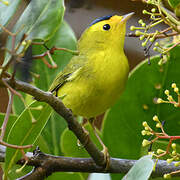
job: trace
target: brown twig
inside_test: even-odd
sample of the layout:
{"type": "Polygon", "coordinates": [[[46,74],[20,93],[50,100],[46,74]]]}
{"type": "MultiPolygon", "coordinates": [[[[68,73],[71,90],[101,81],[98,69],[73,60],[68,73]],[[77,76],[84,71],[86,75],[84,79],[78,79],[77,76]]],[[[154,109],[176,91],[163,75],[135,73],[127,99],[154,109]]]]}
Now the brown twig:
{"type": "Polygon", "coordinates": [[[43,57],[47,56],[49,54],[53,54],[55,51],[60,50],[65,51],[71,53],[75,55],[78,55],[78,53],[79,52],[75,51],[65,48],[60,48],[53,46],[55,47],[53,47],[45,52],[39,55],[35,55],[34,54],[33,59],[41,59],[43,57]]]}
{"type": "MultiPolygon", "coordinates": [[[[164,33],[163,35],[164,31],[161,31],[160,34],[155,36],[155,39],[159,39],[164,38],[175,36],[179,34],[178,32],[172,32],[165,35],[164,33]]],[[[129,33],[131,34],[127,34],[127,37],[138,37],[141,35],[137,35],[133,33],[129,33]]],[[[145,37],[149,37],[147,36],[153,37],[154,34],[152,33],[148,34],[144,34],[145,37]]]]}
{"type": "MultiPolygon", "coordinates": [[[[53,109],[65,119],[68,124],[69,129],[73,132],[80,141],[81,143],[93,159],[97,165],[105,167],[106,163],[104,155],[96,146],[92,141],[90,138],[89,134],[86,133],[82,127],[77,121],[70,110],[66,108],[60,99],[54,96],[49,92],[45,92],[29,84],[18,80],[10,81],[10,79],[6,78],[2,79],[7,82],[9,85],[13,85],[13,87],[17,90],[19,90],[28,94],[32,95],[35,99],[39,101],[48,103],[53,109]]],[[[0,80],[0,85],[4,86],[3,85],[3,84],[0,80]]]]}
{"type": "MultiPolygon", "coordinates": [[[[100,166],[97,166],[94,162],[92,158],[74,158],[68,157],[56,156],[45,154],[40,151],[39,152],[39,148],[37,153],[36,150],[34,156],[30,155],[27,165],[34,166],[36,166],[35,167],[32,172],[31,172],[23,177],[19,178],[19,180],[41,180],[55,172],[84,172],[93,173],[93,172],[100,173],[123,173],[123,174],[127,173],[130,169],[137,161],[138,160],[131,160],[115,158],[110,158],[111,163],[111,167],[107,170],[100,166]]],[[[159,177],[163,176],[163,174],[172,172],[180,170],[180,167],[175,167],[174,164],[176,162],[170,163],[172,164],[167,164],[165,160],[159,160],[156,166],[156,170],[152,173],[152,177],[159,177]]],[[[17,163],[22,165],[24,164],[26,160],[24,159],[20,159],[17,163]]],[[[175,176],[180,176],[180,174],[176,174],[175,176]]]]}
{"type": "Polygon", "coordinates": [[[7,109],[3,123],[1,128],[0,143],[1,144],[5,146],[17,149],[23,149],[30,148],[33,146],[31,145],[21,146],[10,144],[7,143],[3,141],[4,136],[5,134],[6,128],[10,114],[11,112],[13,100],[14,94],[19,95],[20,95],[21,98],[21,96],[20,93],[17,92],[9,86],[9,84],[5,81],[1,80],[3,84],[11,90],[11,93],[9,98],[9,102],[7,108],[7,109]]]}
{"type": "Polygon", "coordinates": [[[174,44],[163,52],[163,54],[167,53],[168,52],[174,48],[175,47],[179,45],[180,43],[180,42],[178,42],[174,44]]]}
{"type": "Polygon", "coordinates": [[[5,116],[1,129],[0,141],[4,141],[3,140],[5,133],[6,128],[9,117],[11,112],[13,100],[14,94],[11,92],[9,99],[9,101],[6,112],[5,116]]]}
{"type": "Polygon", "coordinates": [[[0,141],[0,144],[4,145],[4,146],[16,149],[25,149],[32,148],[32,145],[25,145],[23,146],[10,144],[3,141],[0,141]]]}
{"type": "MultiPolygon", "coordinates": [[[[39,156],[35,157],[29,159],[28,164],[36,167],[33,172],[27,175],[24,179],[31,179],[35,180],[38,179],[42,179],[47,176],[54,172],[60,171],[67,172],[71,171],[76,172],[97,172],[126,173],[133,165],[137,161],[133,160],[125,160],[110,158],[110,166],[108,170],[105,170],[104,165],[105,167],[104,156],[97,148],[86,133],[85,133],[83,129],[73,116],[70,110],[67,109],[63,104],[60,99],[54,96],[50,92],[45,92],[27,83],[18,80],[14,80],[13,84],[16,90],[19,90],[35,97],[39,101],[46,102],[53,107],[55,111],[65,118],[69,126],[70,130],[72,130],[77,137],[83,145],[93,159],[89,158],[74,158],[60,157],[48,155],[39,156]]],[[[171,164],[166,165],[166,161],[158,161],[155,172],[153,172],[153,176],[161,176],[165,173],[175,171],[180,169],[175,167],[171,164]]],[[[7,78],[4,79],[10,86],[12,82],[7,78]]],[[[17,163],[24,164],[25,160],[22,160],[17,163]]],[[[0,80],[0,85],[2,86],[4,85],[0,80]]]]}
{"type": "MultiPolygon", "coordinates": [[[[12,37],[12,46],[11,50],[7,50],[11,55],[11,57],[9,61],[8,61],[4,67],[2,67],[2,71],[0,75],[0,79],[2,78],[5,71],[7,71],[7,70],[12,63],[12,62],[16,61],[16,60],[18,56],[16,53],[17,49],[15,49],[15,42],[17,34],[21,31],[23,27],[19,28],[19,30],[15,33],[10,32],[9,30],[0,24],[0,26],[3,30],[5,32],[12,37]]],[[[5,49],[6,51],[6,48],[5,49]]]]}
{"type": "MultiPolygon", "coordinates": [[[[21,99],[22,97],[22,95],[13,89],[7,82],[2,79],[3,84],[8,88],[11,92],[12,93],[20,97],[21,99]]],[[[12,78],[12,76],[9,77],[12,78]]]]}

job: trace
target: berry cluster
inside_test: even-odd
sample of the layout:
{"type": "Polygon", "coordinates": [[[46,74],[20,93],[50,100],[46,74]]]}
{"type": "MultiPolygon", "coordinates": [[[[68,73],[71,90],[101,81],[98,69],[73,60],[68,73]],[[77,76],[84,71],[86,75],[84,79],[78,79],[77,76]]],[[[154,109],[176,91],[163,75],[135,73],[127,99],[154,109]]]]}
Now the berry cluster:
{"type": "Polygon", "coordinates": [[[151,23],[147,24],[141,19],[137,22],[141,25],[139,27],[131,26],[130,29],[131,31],[135,31],[135,34],[129,34],[130,37],[139,37],[140,40],[143,41],[141,44],[144,48],[145,56],[149,57],[149,50],[152,46],[154,43],[154,47],[153,50],[161,54],[161,59],[159,63],[159,65],[161,65],[167,61],[168,57],[168,53],[171,49],[180,44],[180,41],[174,42],[170,39],[169,38],[168,42],[164,43],[155,42],[157,39],[170,37],[179,35],[180,31],[180,23],[163,5],[159,0],[143,0],[144,3],[150,4],[154,6],[155,7],[150,10],[152,11],[143,10],[142,13],[150,16],[150,22],[151,23]],[[156,26],[160,24],[160,23],[164,23],[168,25],[169,27],[162,30],[158,30],[156,26]],[[171,44],[174,43],[173,45],[171,44]],[[147,48],[145,47],[148,46],[147,48]]]}
{"type": "Polygon", "coordinates": [[[177,83],[172,83],[171,87],[172,87],[174,91],[177,95],[178,96],[177,101],[175,100],[174,99],[170,94],[169,90],[165,90],[164,92],[167,96],[167,100],[163,100],[162,98],[158,98],[157,101],[158,104],[163,103],[169,103],[174,105],[174,107],[180,107],[180,96],[179,89],[176,84],[177,83]]]}

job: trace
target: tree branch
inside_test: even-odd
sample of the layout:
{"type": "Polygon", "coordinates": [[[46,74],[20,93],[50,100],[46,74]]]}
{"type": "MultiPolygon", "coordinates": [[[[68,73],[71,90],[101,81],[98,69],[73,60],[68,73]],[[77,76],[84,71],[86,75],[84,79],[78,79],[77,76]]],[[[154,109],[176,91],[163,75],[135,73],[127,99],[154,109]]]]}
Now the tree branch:
{"type": "Polygon", "coordinates": [[[91,140],[89,135],[76,120],[71,111],[72,110],[67,109],[59,98],[54,96],[53,94],[49,92],[45,92],[35,87],[30,84],[17,80],[14,79],[13,82],[11,79],[7,78],[3,78],[2,81],[0,79],[0,85],[3,86],[5,85],[1,82],[3,81],[7,82],[10,86],[17,90],[19,90],[26,93],[31,95],[38,101],[45,102],[49,104],[53,109],[65,119],[68,124],[69,129],[73,132],[80,141],[89,154],[93,159],[97,165],[105,167],[106,163],[104,156],[104,155],[96,146],[91,140]]]}
{"type": "MultiPolygon", "coordinates": [[[[100,173],[123,173],[123,174],[127,173],[130,169],[137,161],[138,160],[132,160],[115,158],[111,158],[110,160],[111,164],[110,169],[106,170],[101,166],[96,165],[93,160],[92,158],[76,158],[57,156],[50,155],[42,153],[39,149],[35,149],[34,154],[28,152],[26,155],[29,159],[27,165],[36,167],[30,173],[18,179],[19,180],[41,180],[55,172],[82,172],[95,173],[93,172],[100,173]]],[[[167,164],[165,160],[159,160],[156,166],[156,171],[153,171],[152,176],[153,177],[159,177],[164,175],[162,174],[169,173],[175,171],[180,170],[180,167],[175,167],[174,164],[176,162],[170,163],[172,164],[167,164]]],[[[0,148],[0,162],[4,162],[5,153],[5,149],[2,145],[0,148]]],[[[21,159],[16,163],[22,165],[25,163],[25,159],[21,159]]],[[[180,176],[180,174],[176,174],[176,176],[180,176]]]]}
{"type": "MultiPolygon", "coordinates": [[[[87,172],[92,173],[90,172],[105,173],[127,173],[130,168],[135,164],[136,160],[119,159],[115,158],[110,158],[110,166],[108,170],[105,170],[104,166],[105,164],[104,157],[103,153],[99,151],[88,135],[74,117],[71,111],[65,107],[60,99],[54,96],[50,92],[45,92],[27,83],[17,80],[12,81],[11,79],[7,78],[3,78],[3,81],[7,82],[10,86],[17,90],[24,92],[33,96],[36,100],[40,101],[45,102],[52,106],[52,108],[64,118],[68,124],[70,131],[71,129],[83,145],[92,158],[75,158],[54,156],[42,153],[36,153],[32,158],[32,153],[28,153],[29,160],[28,165],[35,166],[34,170],[21,179],[31,180],[30,179],[36,180],[42,179],[57,171],[62,172],[87,172]]],[[[167,164],[166,161],[159,160],[156,166],[156,171],[152,173],[152,177],[161,177],[164,173],[168,173],[173,171],[180,170],[180,167],[175,167],[173,164],[175,163],[167,164]]],[[[18,161],[18,164],[24,164],[26,160],[22,159],[22,160],[18,161]]],[[[5,160],[1,156],[3,154],[0,150],[0,160],[5,160]]],[[[4,86],[1,80],[0,82],[0,86],[4,86]]]]}

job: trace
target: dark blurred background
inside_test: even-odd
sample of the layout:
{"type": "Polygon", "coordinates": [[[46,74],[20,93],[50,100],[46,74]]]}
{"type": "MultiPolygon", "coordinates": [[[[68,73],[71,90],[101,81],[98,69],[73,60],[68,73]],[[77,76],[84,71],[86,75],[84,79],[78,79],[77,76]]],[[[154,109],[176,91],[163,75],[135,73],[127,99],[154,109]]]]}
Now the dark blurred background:
{"type": "MultiPolygon", "coordinates": [[[[135,15],[128,21],[127,26],[127,33],[130,33],[129,27],[132,25],[138,25],[137,21],[141,18],[146,19],[147,17],[142,14],[142,9],[146,8],[150,9],[152,7],[147,7],[147,5],[139,1],[122,0],[116,1],[118,0],[110,0],[112,1],[106,0],[67,0],[66,3],[66,8],[65,19],[71,26],[75,33],[77,38],[79,38],[81,34],[90,23],[91,22],[95,19],[102,16],[107,15],[115,14],[120,15],[124,15],[131,12],[135,12],[135,15]]],[[[128,57],[131,69],[142,60],[144,59],[144,55],[143,50],[141,43],[138,38],[126,37],[125,44],[125,50],[126,54],[128,57]]]]}
{"type": "MultiPolygon", "coordinates": [[[[101,16],[113,14],[122,15],[132,12],[136,12],[133,18],[128,21],[127,28],[127,33],[131,32],[130,31],[129,28],[132,24],[133,25],[137,26],[138,25],[137,21],[141,18],[145,21],[146,21],[148,17],[143,15],[142,14],[142,10],[145,8],[151,9],[151,7],[147,7],[147,5],[139,1],[122,0],[116,1],[118,0],[66,0],[65,3],[66,8],[65,15],[65,20],[67,21],[74,31],[77,38],[78,39],[79,38],[81,34],[92,21],[97,18],[101,16]]],[[[146,57],[144,57],[143,49],[141,45],[141,43],[138,38],[126,37],[125,44],[125,51],[127,56],[129,60],[131,70],[134,66],[135,66],[146,57]]],[[[0,109],[1,113],[6,111],[7,103],[8,98],[6,90],[2,88],[0,88],[0,109]]],[[[23,9],[26,5],[27,1],[24,1],[25,5],[20,9],[17,11],[19,12],[23,10],[23,9]]],[[[0,52],[1,56],[0,57],[0,65],[2,62],[2,52],[0,52]]],[[[1,35],[1,43],[2,41],[3,43],[4,39],[1,35]]],[[[17,15],[16,20],[18,16],[18,12],[17,15]]]]}

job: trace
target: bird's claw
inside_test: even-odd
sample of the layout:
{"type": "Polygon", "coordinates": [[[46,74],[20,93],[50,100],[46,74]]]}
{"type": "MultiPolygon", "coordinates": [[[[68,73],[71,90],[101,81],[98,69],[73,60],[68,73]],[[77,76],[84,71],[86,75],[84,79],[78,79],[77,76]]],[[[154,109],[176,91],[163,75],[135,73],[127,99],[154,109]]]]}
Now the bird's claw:
{"type": "Polygon", "coordinates": [[[101,152],[104,154],[105,168],[105,170],[108,170],[110,166],[110,155],[109,154],[108,149],[104,144],[103,149],[101,152]]]}

